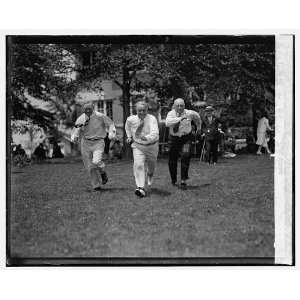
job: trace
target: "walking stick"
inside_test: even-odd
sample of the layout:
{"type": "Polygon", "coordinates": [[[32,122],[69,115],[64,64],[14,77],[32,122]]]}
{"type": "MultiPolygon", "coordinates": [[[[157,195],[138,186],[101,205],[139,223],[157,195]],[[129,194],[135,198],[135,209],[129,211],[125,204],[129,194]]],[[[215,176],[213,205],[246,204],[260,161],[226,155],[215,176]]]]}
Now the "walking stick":
{"type": "Polygon", "coordinates": [[[205,149],[206,140],[204,136],[204,140],[201,153],[200,158],[200,162],[203,160],[205,149]]]}

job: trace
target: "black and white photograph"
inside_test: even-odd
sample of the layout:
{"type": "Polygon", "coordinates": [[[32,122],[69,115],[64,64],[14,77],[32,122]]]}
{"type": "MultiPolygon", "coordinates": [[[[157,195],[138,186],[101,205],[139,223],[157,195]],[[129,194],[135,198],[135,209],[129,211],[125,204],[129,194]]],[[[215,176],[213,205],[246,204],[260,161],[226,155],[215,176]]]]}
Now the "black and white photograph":
{"type": "Polygon", "coordinates": [[[293,166],[294,160],[293,35],[144,35],[6,35],[6,127],[7,137],[6,266],[85,265],[160,265],[294,265],[294,259],[294,174],[293,166]]]}

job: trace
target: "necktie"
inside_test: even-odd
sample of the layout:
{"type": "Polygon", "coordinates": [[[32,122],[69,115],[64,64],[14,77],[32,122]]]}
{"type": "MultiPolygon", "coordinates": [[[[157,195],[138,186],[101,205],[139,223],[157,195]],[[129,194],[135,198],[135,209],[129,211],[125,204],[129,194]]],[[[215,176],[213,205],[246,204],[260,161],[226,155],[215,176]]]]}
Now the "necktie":
{"type": "Polygon", "coordinates": [[[90,120],[90,117],[88,117],[85,122],[84,126],[87,126],[90,120]]]}
{"type": "Polygon", "coordinates": [[[173,132],[176,133],[179,131],[180,122],[178,122],[173,128],[173,132]]]}
{"type": "Polygon", "coordinates": [[[141,120],[141,121],[137,129],[136,128],[135,137],[138,138],[139,138],[143,129],[144,125],[144,120],[141,120]]]}
{"type": "Polygon", "coordinates": [[[84,124],[79,124],[75,125],[75,128],[78,128],[87,126],[90,120],[90,118],[88,118],[86,119],[84,124]]]}

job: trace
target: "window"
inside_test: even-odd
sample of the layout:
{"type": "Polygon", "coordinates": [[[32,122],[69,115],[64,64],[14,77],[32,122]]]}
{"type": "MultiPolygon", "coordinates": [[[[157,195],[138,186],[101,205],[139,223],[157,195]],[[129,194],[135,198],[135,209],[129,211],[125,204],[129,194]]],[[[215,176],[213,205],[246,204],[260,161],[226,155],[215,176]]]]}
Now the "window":
{"type": "Polygon", "coordinates": [[[91,65],[91,53],[89,52],[83,52],[82,55],[82,64],[85,68],[86,67],[91,65]]]}
{"type": "Polygon", "coordinates": [[[106,101],[106,114],[109,118],[113,119],[113,110],[112,101],[106,101]]]}
{"type": "Polygon", "coordinates": [[[112,101],[98,101],[96,106],[96,110],[106,115],[110,118],[112,119],[113,117],[113,108],[112,101]]]}
{"type": "Polygon", "coordinates": [[[104,113],[104,101],[98,101],[97,110],[99,112],[104,113]]]}
{"type": "Polygon", "coordinates": [[[84,68],[88,68],[92,66],[92,65],[95,61],[95,52],[91,51],[84,51],[86,52],[81,52],[82,61],[82,65],[84,68]]]}

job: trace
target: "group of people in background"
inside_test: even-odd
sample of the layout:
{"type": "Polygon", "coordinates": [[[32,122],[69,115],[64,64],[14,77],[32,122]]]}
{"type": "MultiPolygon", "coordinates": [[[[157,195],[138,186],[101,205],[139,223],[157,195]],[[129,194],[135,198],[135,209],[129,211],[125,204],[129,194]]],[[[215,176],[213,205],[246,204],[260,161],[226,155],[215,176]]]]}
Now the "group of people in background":
{"type": "Polygon", "coordinates": [[[18,166],[23,166],[27,163],[31,162],[32,161],[41,162],[47,159],[48,158],[64,158],[64,155],[57,141],[52,142],[52,152],[50,156],[50,150],[45,143],[39,143],[39,144],[34,150],[31,156],[28,156],[20,143],[12,148],[12,153],[13,163],[18,166]]]}

